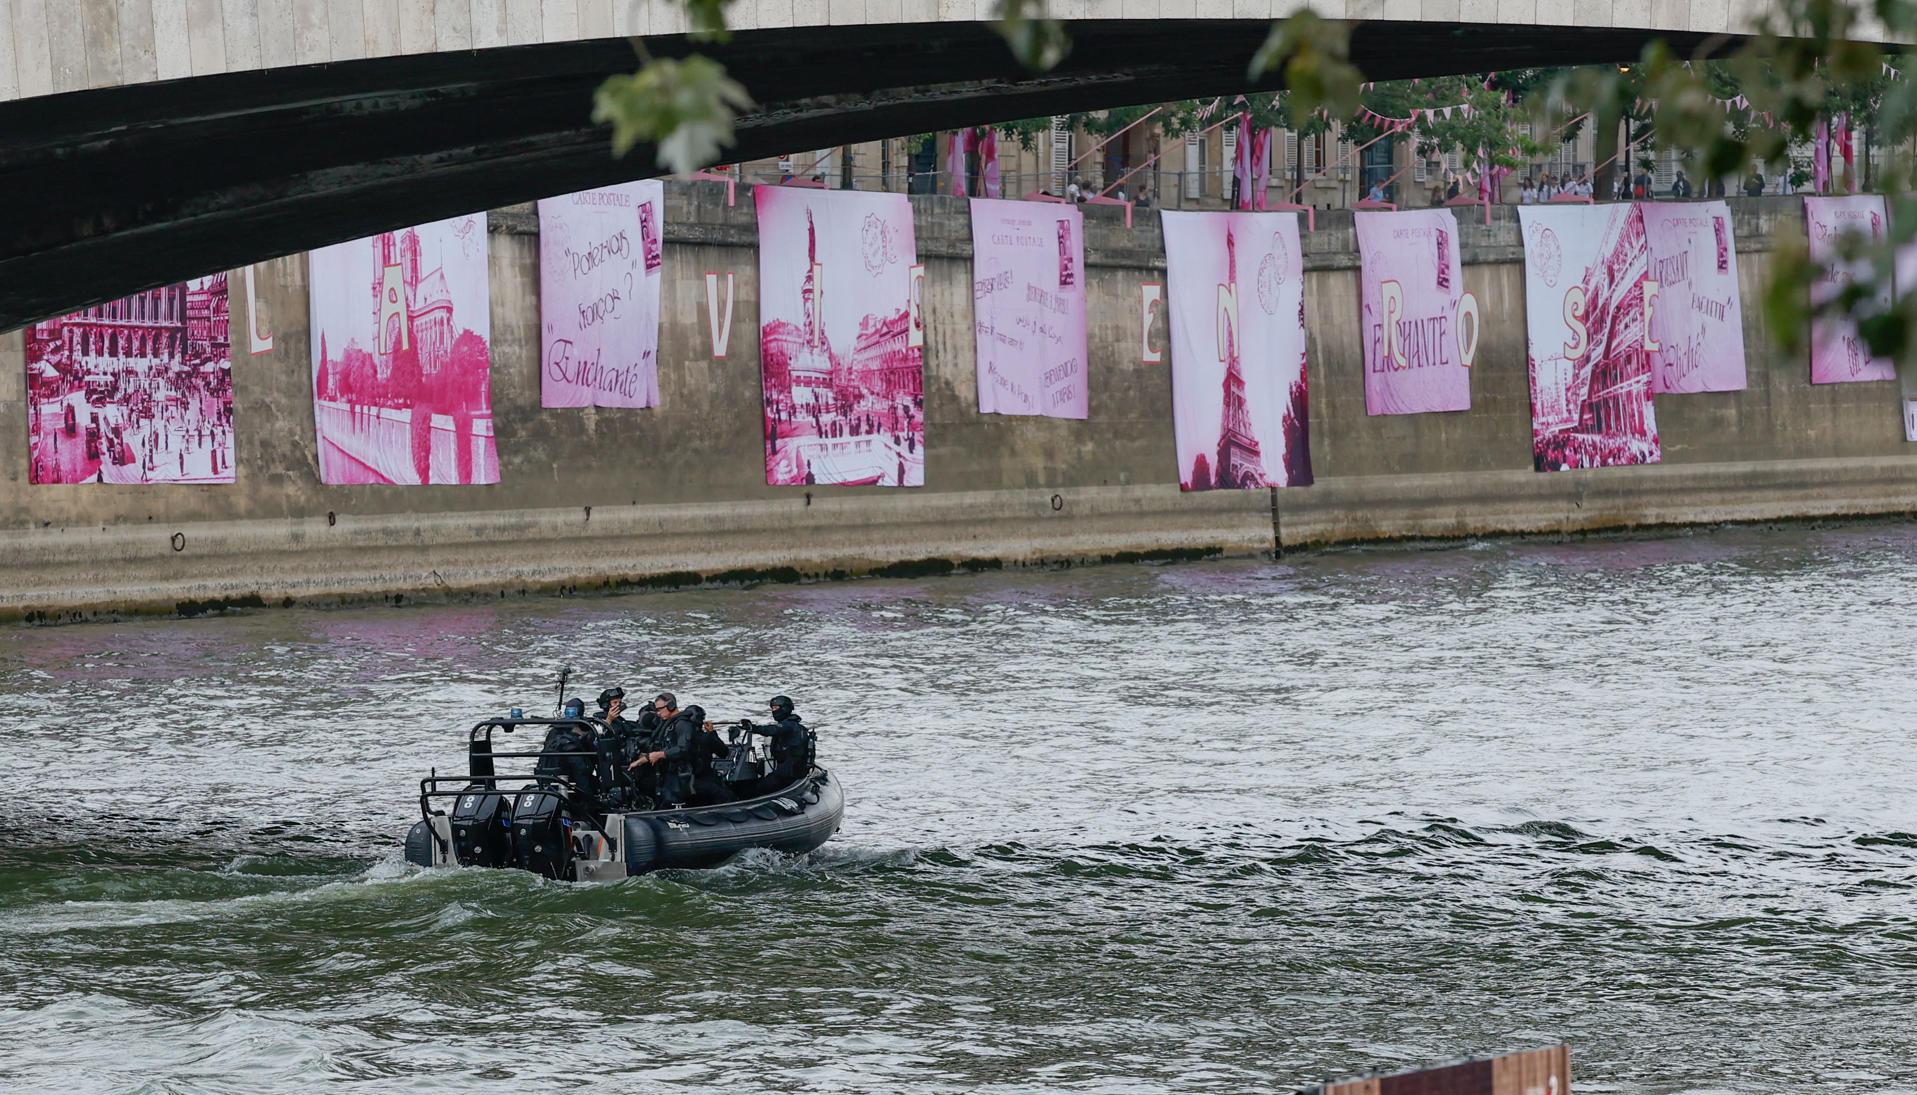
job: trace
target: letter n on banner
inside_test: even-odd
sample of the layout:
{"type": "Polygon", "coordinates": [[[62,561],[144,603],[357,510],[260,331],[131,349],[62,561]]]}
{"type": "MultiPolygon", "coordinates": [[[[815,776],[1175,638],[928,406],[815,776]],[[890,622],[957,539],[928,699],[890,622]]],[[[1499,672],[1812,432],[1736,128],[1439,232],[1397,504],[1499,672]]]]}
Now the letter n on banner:
{"type": "Polygon", "coordinates": [[[1147,282],[1141,283],[1140,316],[1140,338],[1141,364],[1151,365],[1163,364],[1167,334],[1163,283],[1147,282]]]}
{"type": "Polygon", "coordinates": [[[725,273],[725,287],[723,320],[720,314],[718,285],[720,273],[708,271],[704,273],[708,311],[708,322],[712,350],[711,357],[715,360],[724,360],[727,356],[732,327],[735,281],[735,275],[730,272],[725,273]]]}

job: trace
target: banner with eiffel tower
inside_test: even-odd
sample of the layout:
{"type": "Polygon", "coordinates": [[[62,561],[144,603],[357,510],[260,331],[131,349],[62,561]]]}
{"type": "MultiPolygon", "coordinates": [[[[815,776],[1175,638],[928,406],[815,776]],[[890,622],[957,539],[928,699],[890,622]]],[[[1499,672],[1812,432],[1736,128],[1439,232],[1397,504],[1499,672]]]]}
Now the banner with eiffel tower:
{"type": "Polygon", "coordinates": [[[1162,214],[1167,257],[1172,346],[1173,417],[1181,487],[1186,491],[1308,485],[1312,480],[1308,440],[1308,389],[1300,240],[1297,213],[1210,212],[1166,212],[1162,214]]]}

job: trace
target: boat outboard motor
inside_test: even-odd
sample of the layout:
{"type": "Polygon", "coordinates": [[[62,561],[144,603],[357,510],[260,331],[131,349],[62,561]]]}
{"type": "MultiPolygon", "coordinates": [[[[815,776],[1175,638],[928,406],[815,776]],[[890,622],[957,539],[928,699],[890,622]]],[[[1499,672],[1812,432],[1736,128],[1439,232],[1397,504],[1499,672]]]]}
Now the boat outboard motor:
{"type": "Polygon", "coordinates": [[[461,866],[504,867],[512,865],[512,835],[509,828],[511,813],[506,795],[476,783],[469,786],[456,802],[451,821],[454,854],[461,866]]]}
{"type": "Polygon", "coordinates": [[[529,789],[519,793],[512,814],[512,847],[514,866],[555,879],[570,879],[572,852],[562,796],[557,791],[546,789],[529,789]]]}

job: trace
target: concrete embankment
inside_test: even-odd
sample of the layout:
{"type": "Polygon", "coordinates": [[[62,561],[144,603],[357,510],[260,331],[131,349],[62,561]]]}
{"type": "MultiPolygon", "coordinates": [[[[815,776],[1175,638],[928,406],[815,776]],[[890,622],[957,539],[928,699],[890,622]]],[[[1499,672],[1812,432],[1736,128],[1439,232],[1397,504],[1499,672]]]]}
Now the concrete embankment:
{"type": "Polygon", "coordinates": [[[1149,212],[1129,231],[1102,209],[1088,216],[1092,417],[1082,422],[978,415],[973,361],[969,219],[956,199],[916,199],[919,254],[928,267],[925,489],[765,487],[760,434],[756,233],[749,194],[729,209],[718,186],[670,186],[659,409],[542,410],[538,402],[537,221],[526,206],[491,217],[492,388],[502,481],[479,487],[327,487],[318,481],[304,255],[258,265],[257,303],[270,320],[275,349],[247,356],[248,303],[241,277],[232,278],[238,484],[226,486],[28,486],[23,336],[0,335],[0,614],[33,618],[494,591],[591,589],[1256,552],[1337,542],[1917,512],[1917,447],[1903,441],[1898,384],[1809,385],[1806,360],[1780,352],[1759,307],[1774,245],[1803,232],[1797,199],[1734,201],[1749,362],[1747,391],[1659,398],[1662,465],[1546,474],[1532,472],[1521,260],[1514,209],[1500,209],[1490,227],[1461,216],[1466,282],[1482,303],[1484,328],[1469,412],[1370,418],[1364,413],[1355,244],[1348,214],[1324,214],[1306,242],[1313,487],[1278,491],[1181,494],[1176,483],[1167,366],[1138,363],[1138,283],[1164,280],[1163,241],[1149,212]],[[728,357],[712,359],[704,299],[706,271],[734,274],[736,289],[728,357]]]}

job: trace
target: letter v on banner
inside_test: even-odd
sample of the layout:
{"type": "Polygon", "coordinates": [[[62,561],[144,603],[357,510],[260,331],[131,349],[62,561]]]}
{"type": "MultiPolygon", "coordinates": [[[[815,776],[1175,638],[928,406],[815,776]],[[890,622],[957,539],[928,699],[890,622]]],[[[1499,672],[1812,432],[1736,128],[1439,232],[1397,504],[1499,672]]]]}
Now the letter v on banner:
{"type": "Polygon", "coordinates": [[[712,349],[711,356],[713,360],[724,360],[727,356],[732,325],[735,282],[735,275],[730,272],[725,273],[725,288],[723,321],[720,317],[718,288],[720,273],[708,271],[704,273],[708,313],[708,323],[712,349]]]}

